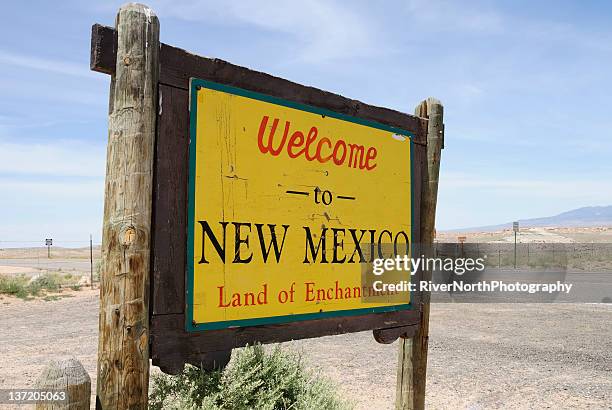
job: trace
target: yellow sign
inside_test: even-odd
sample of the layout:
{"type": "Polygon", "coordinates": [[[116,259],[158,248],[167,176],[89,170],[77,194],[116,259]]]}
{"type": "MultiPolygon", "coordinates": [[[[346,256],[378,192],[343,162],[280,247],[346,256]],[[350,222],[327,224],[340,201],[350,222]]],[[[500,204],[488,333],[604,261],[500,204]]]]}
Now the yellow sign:
{"type": "MultiPolygon", "coordinates": [[[[190,109],[191,122],[187,280],[188,331],[296,321],[334,316],[372,313],[410,308],[410,294],[395,295],[374,290],[365,278],[367,267],[376,258],[408,253],[412,242],[412,202],[411,141],[409,132],[381,124],[202,80],[192,79],[190,109]]],[[[410,274],[406,273],[402,280],[410,281],[410,274]]]]}

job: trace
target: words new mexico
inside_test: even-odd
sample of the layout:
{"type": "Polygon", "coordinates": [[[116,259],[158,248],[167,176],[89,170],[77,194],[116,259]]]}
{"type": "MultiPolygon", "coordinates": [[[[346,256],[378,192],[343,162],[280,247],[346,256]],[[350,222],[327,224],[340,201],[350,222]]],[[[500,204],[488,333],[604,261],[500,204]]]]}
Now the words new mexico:
{"type": "Polygon", "coordinates": [[[265,322],[270,319],[295,315],[315,315],[325,312],[383,308],[400,304],[384,297],[373,302],[364,302],[364,297],[373,292],[362,282],[362,264],[371,263],[374,259],[409,254],[411,242],[411,197],[410,140],[392,131],[281,104],[277,104],[246,93],[200,87],[192,104],[192,121],[190,201],[190,249],[188,302],[193,310],[193,323],[216,327],[265,322]]]}

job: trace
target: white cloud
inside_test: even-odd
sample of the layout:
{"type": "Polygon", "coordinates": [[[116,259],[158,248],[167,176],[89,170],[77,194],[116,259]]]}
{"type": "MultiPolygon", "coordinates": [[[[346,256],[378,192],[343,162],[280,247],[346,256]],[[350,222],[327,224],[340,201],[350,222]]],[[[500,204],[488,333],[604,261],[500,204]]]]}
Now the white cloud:
{"type": "Polygon", "coordinates": [[[52,200],[63,203],[67,200],[73,200],[88,201],[92,199],[99,199],[102,204],[104,191],[104,177],[89,179],[85,181],[52,181],[43,178],[39,181],[27,181],[17,178],[0,178],[0,191],[9,198],[15,200],[19,197],[21,200],[35,197],[42,203],[48,202],[52,200]]]}
{"type": "Polygon", "coordinates": [[[587,179],[558,177],[554,179],[536,178],[493,178],[479,174],[457,173],[445,173],[440,178],[440,191],[451,190],[463,191],[466,196],[479,197],[479,201],[486,201],[486,194],[493,194],[511,197],[518,201],[527,201],[532,198],[539,198],[551,202],[561,199],[574,199],[578,196],[584,200],[606,203],[612,202],[612,182],[608,179],[597,180],[592,178],[587,179]]]}
{"type": "Polygon", "coordinates": [[[105,77],[95,73],[91,72],[87,64],[82,64],[53,59],[41,58],[28,55],[18,54],[0,50],[0,63],[13,65],[18,67],[36,70],[40,70],[48,72],[72,76],[82,77],[90,79],[102,79],[105,77]]]}
{"type": "MultiPolygon", "coordinates": [[[[100,87],[102,83],[97,82],[93,85],[88,83],[83,84],[80,86],[69,80],[65,82],[51,81],[41,76],[33,81],[16,81],[10,78],[0,78],[0,87],[4,98],[15,102],[15,104],[31,104],[44,102],[63,103],[71,104],[70,110],[76,110],[83,109],[83,106],[96,106],[102,113],[106,112],[103,107],[108,107],[108,88],[104,88],[100,87]]],[[[100,77],[105,77],[107,82],[111,77],[104,75],[100,75],[100,77]]]]}
{"type": "Polygon", "coordinates": [[[469,3],[461,3],[449,1],[419,0],[411,0],[406,3],[408,12],[415,21],[425,26],[431,31],[453,31],[460,30],[465,31],[488,32],[496,32],[502,30],[504,25],[503,17],[497,12],[490,10],[485,10],[482,6],[470,7],[469,3]]]}
{"type": "MultiPolygon", "coordinates": [[[[73,178],[62,180],[42,176],[36,179],[17,177],[0,177],[0,212],[2,216],[0,226],[0,247],[41,246],[42,238],[54,237],[58,245],[62,246],[61,241],[72,241],[77,239],[86,241],[89,233],[94,233],[94,240],[99,241],[104,193],[104,177],[80,179],[73,178]],[[31,241],[37,239],[39,241],[26,244],[18,241],[31,241]]],[[[73,243],[67,246],[84,246],[73,243]]]]}
{"type": "Polygon", "coordinates": [[[275,0],[263,2],[225,2],[221,7],[218,2],[206,1],[182,0],[152,2],[152,7],[160,17],[169,16],[191,21],[210,20],[222,23],[240,23],[250,25],[261,29],[280,33],[296,40],[297,59],[310,63],[318,63],[357,57],[372,57],[388,51],[385,45],[389,43],[381,39],[382,32],[368,16],[356,13],[350,3],[338,3],[321,0],[305,0],[298,2],[275,0]]]}
{"type": "Polygon", "coordinates": [[[73,140],[57,140],[41,142],[14,142],[0,137],[0,173],[9,174],[81,177],[104,177],[106,149],[104,144],[94,144],[73,140]]]}

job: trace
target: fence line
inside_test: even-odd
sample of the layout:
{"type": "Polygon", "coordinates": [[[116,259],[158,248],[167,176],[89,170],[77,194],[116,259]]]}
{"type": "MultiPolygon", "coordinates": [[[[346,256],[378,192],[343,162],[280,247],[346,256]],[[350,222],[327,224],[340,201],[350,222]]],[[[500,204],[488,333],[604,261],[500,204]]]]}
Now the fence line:
{"type": "Polygon", "coordinates": [[[95,243],[89,240],[71,240],[53,239],[53,245],[44,246],[44,240],[30,241],[22,241],[4,240],[0,241],[0,279],[13,278],[23,282],[33,281],[42,276],[52,278],[54,283],[58,283],[62,286],[86,286],[99,282],[101,253],[99,242],[95,243]]]}

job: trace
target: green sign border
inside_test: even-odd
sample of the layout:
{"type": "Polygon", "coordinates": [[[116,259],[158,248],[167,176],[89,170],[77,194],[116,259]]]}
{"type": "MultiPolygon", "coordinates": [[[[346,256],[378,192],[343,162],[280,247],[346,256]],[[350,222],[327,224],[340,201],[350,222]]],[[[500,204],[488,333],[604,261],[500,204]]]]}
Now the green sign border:
{"type": "MultiPolygon", "coordinates": [[[[361,315],[413,309],[412,301],[413,291],[410,295],[410,303],[392,306],[354,309],[312,313],[296,314],[258,318],[233,320],[204,323],[195,323],[193,319],[194,248],[195,178],[197,123],[197,93],[200,88],[205,88],[253,99],[342,120],[395,133],[401,135],[409,137],[411,146],[410,155],[410,164],[414,164],[414,134],[408,131],[376,122],[339,113],[332,111],[239,88],[196,78],[190,78],[189,96],[190,120],[189,171],[188,194],[187,247],[186,326],[186,332],[193,332],[270,324],[276,324],[324,318],[361,315]]],[[[414,170],[411,168],[411,201],[414,205],[414,170]]],[[[411,212],[411,242],[414,237],[414,212],[411,212]]],[[[415,250],[413,241],[410,249],[415,250]]]]}

